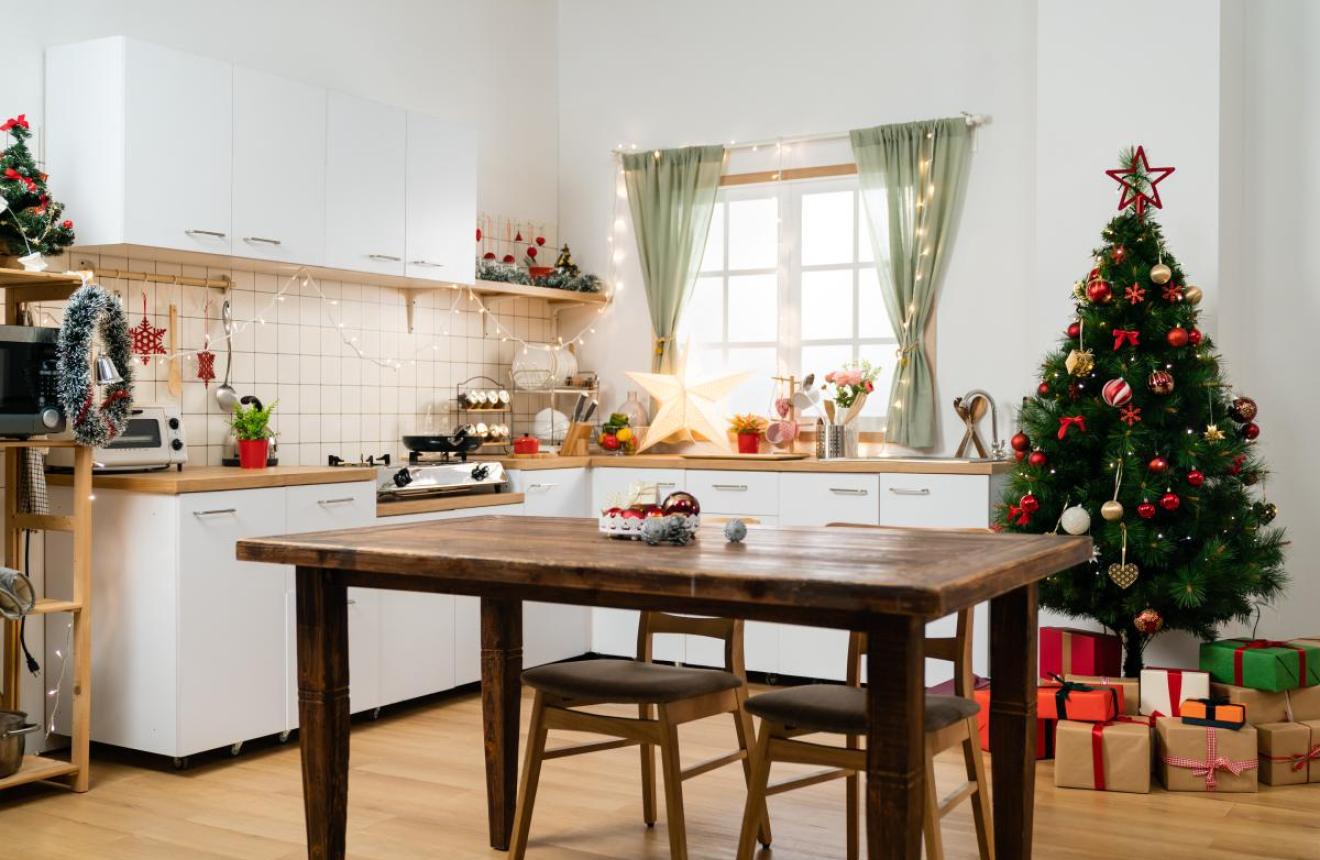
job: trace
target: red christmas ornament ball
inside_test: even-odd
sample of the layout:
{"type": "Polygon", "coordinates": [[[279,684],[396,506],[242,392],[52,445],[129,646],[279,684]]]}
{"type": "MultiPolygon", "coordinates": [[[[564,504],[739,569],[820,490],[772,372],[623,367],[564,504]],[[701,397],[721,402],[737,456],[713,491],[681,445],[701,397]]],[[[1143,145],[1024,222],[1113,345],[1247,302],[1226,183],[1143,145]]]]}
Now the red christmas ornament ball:
{"type": "Polygon", "coordinates": [[[1169,467],[1169,463],[1167,459],[1162,456],[1156,456],[1149,461],[1148,466],[1149,471],[1157,474],[1166,472],[1169,467]]]}
{"type": "Polygon", "coordinates": [[[1189,341],[1189,332],[1181,327],[1175,327],[1168,332],[1166,336],[1166,340],[1171,347],[1180,348],[1187,345],[1189,341]]]}
{"type": "Polygon", "coordinates": [[[62,222],[61,226],[67,230],[72,229],[75,223],[71,220],[66,219],[62,222]]]}
{"type": "Polygon", "coordinates": [[[1169,394],[1174,390],[1175,384],[1173,376],[1169,372],[1162,370],[1154,370],[1150,375],[1148,379],[1148,386],[1149,390],[1158,395],[1165,396],[1169,394]]]}
{"type": "Polygon", "coordinates": [[[1156,610],[1152,608],[1146,608],[1134,618],[1134,625],[1138,632],[1147,635],[1153,635],[1161,630],[1164,622],[1160,613],[1156,610]]]}
{"type": "Polygon", "coordinates": [[[1019,507],[1026,513],[1033,514],[1039,510],[1040,504],[1038,498],[1029,492],[1020,498],[1019,507]]]}
{"type": "Polygon", "coordinates": [[[1136,508],[1137,513],[1140,518],[1148,520],[1153,518],[1157,512],[1155,505],[1148,500],[1144,500],[1136,508]]]}
{"type": "Polygon", "coordinates": [[[1086,294],[1088,299],[1095,304],[1106,304],[1112,300],[1112,290],[1109,284],[1102,280],[1097,279],[1089,282],[1086,288],[1086,294]]]}
{"type": "Polygon", "coordinates": [[[1240,474],[1246,461],[1246,455],[1242,454],[1235,457],[1227,472],[1231,475],[1236,476],[1240,474]]]}
{"type": "Polygon", "coordinates": [[[528,246],[526,251],[528,256],[533,259],[535,259],[537,255],[537,248],[534,246],[528,246]]]}
{"type": "Polygon", "coordinates": [[[695,496],[684,491],[676,491],[667,495],[662,504],[664,514],[680,514],[692,516],[700,514],[700,505],[695,496]]]}
{"type": "Polygon", "coordinates": [[[1194,469],[1189,471],[1186,477],[1187,484],[1194,488],[1199,488],[1204,484],[1205,478],[1204,474],[1198,470],[1194,469]]]}
{"type": "Polygon", "coordinates": [[[1019,431],[1011,438],[1010,443],[1013,450],[1020,452],[1025,452],[1029,450],[1031,446],[1029,438],[1024,432],[1019,431]]]}
{"type": "Polygon", "coordinates": [[[1069,338],[1073,339],[1077,339],[1080,337],[1081,327],[1079,322],[1072,322],[1067,328],[1066,333],[1069,338]]]}
{"type": "Polygon", "coordinates": [[[545,237],[541,236],[536,236],[535,241],[536,245],[540,246],[544,246],[546,242],[545,237]]]}
{"type": "Polygon", "coordinates": [[[1028,461],[1031,466],[1039,468],[1044,466],[1047,461],[1046,455],[1040,451],[1032,451],[1028,457],[1028,461]]]}
{"type": "Polygon", "coordinates": [[[1258,425],[1253,422],[1249,422],[1242,426],[1241,431],[1242,435],[1246,440],[1251,441],[1257,439],[1260,433],[1260,429],[1258,425]]]}
{"type": "Polygon", "coordinates": [[[1042,396],[1047,396],[1050,392],[1050,388],[1048,383],[1042,381],[1038,386],[1038,395],[1044,397],[1042,396]]]}
{"type": "Polygon", "coordinates": [[[640,510],[632,508],[627,508],[620,511],[619,516],[624,519],[643,519],[643,514],[640,510]]]}
{"type": "Polygon", "coordinates": [[[507,264],[511,264],[515,262],[515,257],[511,254],[505,254],[502,261],[507,264]]]}
{"type": "Polygon", "coordinates": [[[492,261],[497,259],[497,255],[493,252],[487,252],[483,255],[483,259],[486,260],[492,261]]]}
{"type": "Polygon", "coordinates": [[[1020,462],[1024,460],[1027,456],[1027,452],[1019,450],[1015,450],[1014,453],[1014,457],[1016,461],[1020,462]]]}
{"type": "Polygon", "coordinates": [[[1171,512],[1176,511],[1180,506],[1181,502],[1180,497],[1170,491],[1164,494],[1160,500],[1160,506],[1165,510],[1171,512]]]}
{"type": "Polygon", "coordinates": [[[1188,333],[1188,342],[1193,346],[1198,346],[1202,341],[1203,337],[1202,333],[1199,329],[1193,328],[1188,333]]]}
{"type": "Polygon", "coordinates": [[[476,228],[475,234],[475,238],[478,242],[482,240],[483,236],[483,232],[480,228],[476,228]]]}
{"type": "Polygon", "coordinates": [[[1129,384],[1121,378],[1114,378],[1105,383],[1101,390],[1102,399],[1107,404],[1113,407],[1122,407],[1132,400],[1132,390],[1129,384]]]}
{"type": "Polygon", "coordinates": [[[1239,396],[1232,401],[1229,411],[1230,417],[1237,422],[1242,423],[1253,421],[1258,413],[1258,407],[1255,401],[1249,397],[1239,396]]]}

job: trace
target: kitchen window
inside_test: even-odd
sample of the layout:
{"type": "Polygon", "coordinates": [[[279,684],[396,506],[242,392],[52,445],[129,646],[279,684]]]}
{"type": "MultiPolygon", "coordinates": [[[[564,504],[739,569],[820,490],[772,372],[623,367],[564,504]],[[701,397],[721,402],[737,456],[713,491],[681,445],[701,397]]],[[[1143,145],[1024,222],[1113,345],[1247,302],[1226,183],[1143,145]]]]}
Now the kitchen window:
{"type": "Polygon", "coordinates": [[[863,413],[865,429],[881,428],[895,361],[896,340],[881,297],[866,220],[855,177],[726,187],[719,192],[700,272],[681,324],[678,343],[690,343],[689,378],[696,379],[746,369],[756,376],[729,396],[731,411],[769,414],[776,388],[769,377],[814,372],[818,378],[847,361],[865,359],[882,369],[863,413]]]}

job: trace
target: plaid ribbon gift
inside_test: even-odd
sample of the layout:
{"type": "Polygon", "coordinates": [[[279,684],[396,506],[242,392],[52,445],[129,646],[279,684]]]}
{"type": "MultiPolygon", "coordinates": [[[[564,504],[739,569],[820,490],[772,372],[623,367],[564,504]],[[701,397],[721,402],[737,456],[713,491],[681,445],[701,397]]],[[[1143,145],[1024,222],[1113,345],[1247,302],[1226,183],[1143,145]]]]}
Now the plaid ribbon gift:
{"type": "Polygon", "coordinates": [[[1217,787],[1217,772],[1222,770],[1236,775],[1257,768],[1259,762],[1258,758],[1238,760],[1229,759],[1219,755],[1217,733],[1215,728],[1207,727],[1205,731],[1206,741],[1206,757],[1204,761],[1186,757],[1163,755],[1163,761],[1167,766],[1191,769],[1194,776],[1204,776],[1206,791],[1214,791],[1217,787]]]}

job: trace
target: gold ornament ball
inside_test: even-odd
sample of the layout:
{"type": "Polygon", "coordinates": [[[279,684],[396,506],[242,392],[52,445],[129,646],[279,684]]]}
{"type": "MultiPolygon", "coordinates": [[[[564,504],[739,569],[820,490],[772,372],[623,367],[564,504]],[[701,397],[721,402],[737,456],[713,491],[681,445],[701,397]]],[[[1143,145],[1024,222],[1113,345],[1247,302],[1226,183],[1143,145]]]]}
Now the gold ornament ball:
{"type": "Polygon", "coordinates": [[[1109,500],[1104,503],[1101,508],[1101,515],[1105,520],[1113,522],[1121,520],[1124,515],[1124,509],[1121,503],[1116,500],[1109,500]]]}
{"type": "Polygon", "coordinates": [[[1150,280],[1157,285],[1163,285],[1169,282],[1172,277],[1172,271],[1168,266],[1162,263],[1158,263],[1150,269],[1150,280]]]}
{"type": "Polygon", "coordinates": [[[1184,286],[1183,296],[1185,301],[1190,304],[1195,305],[1200,303],[1203,297],[1203,291],[1198,287],[1193,285],[1184,286]]]}

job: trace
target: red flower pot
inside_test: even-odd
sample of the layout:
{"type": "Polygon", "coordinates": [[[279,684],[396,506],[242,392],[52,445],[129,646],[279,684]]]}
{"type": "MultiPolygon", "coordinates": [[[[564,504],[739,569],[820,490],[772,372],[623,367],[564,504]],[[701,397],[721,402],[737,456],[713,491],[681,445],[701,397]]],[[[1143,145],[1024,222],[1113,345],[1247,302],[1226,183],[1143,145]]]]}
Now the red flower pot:
{"type": "Polygon", "coordinates": [[[259,440],[237,440],[238,459],[240,467],[246,469],[258,469],[265,468],[267,464],[269,444],[269,439],[259,440]]]}
{"type": "Polygon", "coordinates": [[[754,433],[737,433],[738,454],[755,454],[759,452],[760,434],[754,433]]]}

